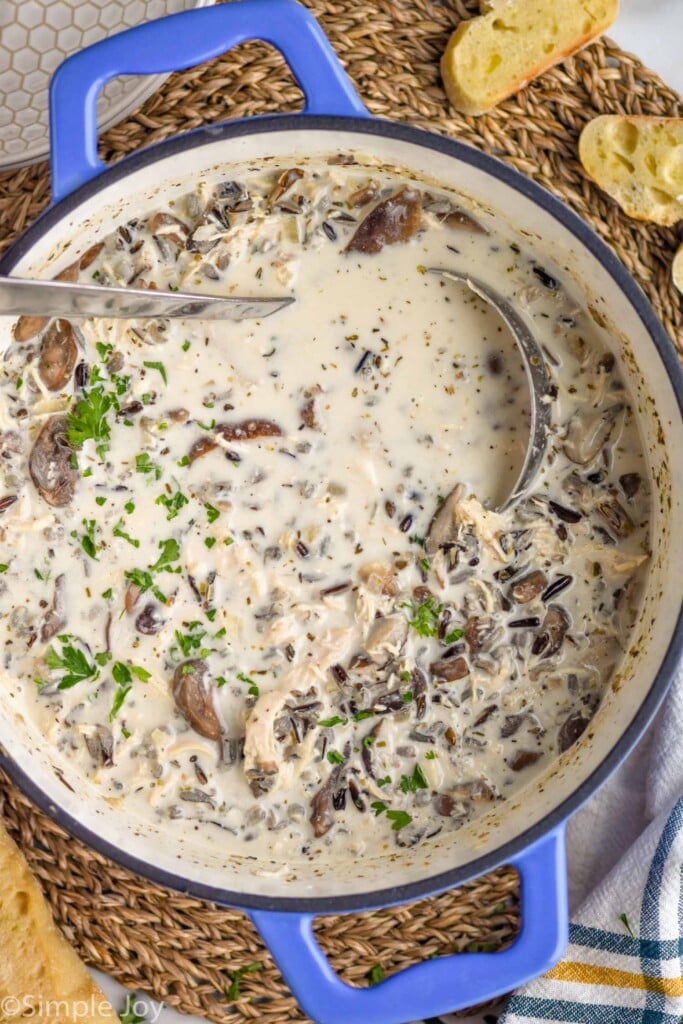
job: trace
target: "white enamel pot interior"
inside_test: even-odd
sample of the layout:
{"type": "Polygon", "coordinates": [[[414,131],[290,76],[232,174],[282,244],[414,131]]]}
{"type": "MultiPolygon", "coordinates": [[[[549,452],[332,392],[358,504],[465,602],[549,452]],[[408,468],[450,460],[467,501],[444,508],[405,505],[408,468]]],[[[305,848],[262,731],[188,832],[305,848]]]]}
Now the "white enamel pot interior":
{"type": "MultiPolygon", "coordinates": [[[[349,909],[412,899],[450,887],[516,855],[571,814],[617,766],[645,728],[663,698],[681,647],[681,605],[683,590],[683,546],[675,541],[683,504],[683,474],[671,471],[683,446],[681,375],[674,349],[633,279],[586,225],[550,195],[500,163],[466,146],[406,127],[364,119],[291,116],[203,129],[134,155],[93,180],[51,209],[3,259],[3,274],[50,277],[115,226],[191,188],[199,179],[226,180],[236,164],[267,159],[292,165],[302,158],[344,153],[380,160],[454,189],[495,212],[543,265],[573,279],[588,298],[595,319],[601,324],[636,401],[655,486],[652,525],[653,554],[644,605],[628,651],[598,713],[581,740],[522,793],[460,831],[378,858],[356,862],[323,853],[311,860],[255,861],[249,854],[225,856],[220,829],[193,835],[130,818],[108,805],[13,710],[10,689],[0,689],[0,740],[6,770],[49,814],[94,847],[148,877],[199,896],[244,906],[317,911],[349,909]]],[[[9,338],[9,323],[1,336],[9,338]]]]}

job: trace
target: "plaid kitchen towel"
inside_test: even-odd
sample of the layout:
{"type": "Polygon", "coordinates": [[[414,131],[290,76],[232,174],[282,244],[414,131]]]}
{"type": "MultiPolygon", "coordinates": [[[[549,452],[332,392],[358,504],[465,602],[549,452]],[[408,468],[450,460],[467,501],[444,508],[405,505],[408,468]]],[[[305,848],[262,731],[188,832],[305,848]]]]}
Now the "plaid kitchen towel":
{"type": "Polygon", "coordinates": [[[619,772],[571,822],[568,832],[568,857],[570,868],[570,943],[563,958],[549,973],[514,992],[498,1024],[521,1024],[538,1021],[578,1024],[683,1024],[683,670],[655,726],[619,772]]]}

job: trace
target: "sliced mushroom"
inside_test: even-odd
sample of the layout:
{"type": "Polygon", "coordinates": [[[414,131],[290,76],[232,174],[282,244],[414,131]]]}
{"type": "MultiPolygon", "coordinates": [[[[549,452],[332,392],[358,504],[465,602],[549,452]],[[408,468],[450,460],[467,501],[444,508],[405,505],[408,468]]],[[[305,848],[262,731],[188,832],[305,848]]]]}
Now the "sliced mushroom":
{"type": "Polygon", "coordinates": [[[398,593],[398,583],[396,575],[392,567],[385,563],[379,562],[372,562],[361,566],[358,572],[360,578],[372,593],[380,593],[385,595],[394,596],[398,593]]]}
{"type": "Polygon", "coordinates": [[[456,512],[459,501],[464,497],[465,489],[462,484],[457,484],[439,506],[430,523],[427,533],[425,547],[428,554],[433,555],[442,547],[455,540],[457,529],[457,523],[456,512]]]}
{"type": "Polygon", "coordinates": [[[289,191],[297,181],[304,177],[304,172],[301,168],[295,167],[287,169],[280,174],[275,184],[268,197],[268,205],[272,205],[289,191]]]}
{"type": "Polygon", "coordinates": [[[543,660],[551,657],[560,650],[566,634],[570,627],[571,621],[568,612],[561,606],[554,603],[548,606],[539,634],[535,637],[531,652],[536,655],[542,655],[543,660]]]}
{"type": "Polygon", "coordinates": [[[606,523],[613,534],[621,538],[629,536],[634,531],[634,525],[627,512],[616,498],[612,497],[606,497],[597,503],[596,508],[597,512],[606,523]]]}
{"type": "Polygon", "coordinates": [[[379,253],[384,246],[408,241],[419,230],[421,222],[421,206],[419,193],[411,189],[404,187],[393,196],[377,204],[361,223],[344,251],[371,254],[379,253]]]}
{"type": "Polygon", "coordinates": [[[68,419],[64,414],[51,418],[45,423],[34,444],[29,460],[29,471],[33,482],[41,497],[53,507],[62,507],[68,505],[73,498],[78,480],[78,472],[71,464],[72,452],[67,442],[68,419]]]}
{"type": "Polygon", "coordinates": [[[496,798],[496,793],[484,779],[480,778],[458,783],[449,790],[450,795],[459,800],[465,800],[477,803],[486,802],[493,802],[496,798]]]}
{"type": "Polygon", "coordinates": [[[579,738],[583,733],[589,723],[590,719],[578,711],[573,711],[568,716],[563,723],[558,732],[558,748],[560,752],[564,752],[572,746],[579,738]]]}
{"type": "Polygon", "coordinates": [[[189,233],[188,226],[176,217],[166,212],[157,212],[148,220],[147,227],[150,233],[157,239],[162,239],[171,243],[174,247],[181,248],[185,246],[189,233]]]}
{"type": "Polygon", "coordinates": [[[587,465],[593,461],[608,443],[615,429],[616,424],[624,408],[623,404],[617,403],[608,408],[596,411],[588,406],[578,410],[569,422],[563,448],[566,456],[577,465],[587,465]]]}
{"type": "Polygon", "coordinates": [[[49,322],[49,318],[29,315],[23,315],[14,323],[13,334],[14,340],[20,343],[23,343],[30,340],[39,334],[46,326],[49,322]]]}
{"type": "Polygon", "coordinates": [[[619,478],[619,482],[626,498],[630,501],[637,494],[641,487],[642,483],[642,478],[640,474],[636,472],[622,474],[619,478]]]}
{"type": "Polygon", "coordinates": [[[221,740],[221,726],[214,707],[212,694],[207,683],[208,666],[202,659],[190,659],[177,667],[173,676],[172,691],[176,706],[191,727],[200,735],[212,740],[221,740]]]}
{"type": "MultiPolygon", "coordinates": [[[[83,253],[75,265],[77,266],[78,270],[85,270],[91,265],[100,253],[105,245],[102,241],[94,244],[83,253]]],[[[75,276],[72,280],[76,280],[75,276]]]]}
{"type": "Polygon", "coordinates": [[[44,619],[40,635],[41,640],[44,644],[63,630],[66,623],[65,590],[66,579],[65,574],[59,574],[55,579],[53,598],[52,604],[44,619]]]}
{"type": "Polygon", "coordinates": [[[442,223],[453,229],[481,234],[488,234],[485,228],[471,215],[460,209],[453,209],[442,218],[442,223]]]}
{"type": "Polygon", "coordinates": [[[375,756],[373,752],[375,743],[383,728],[384,720],[380,719],[366,735],[363,739],[361,750],[361,758],[364,766],[370,778],[377,779],[378,774],[375,756]]]}
{"type": "Polygon", "coordinates": [[[197,459],[202,457],[218,447],[217,442],[213,440],[210,436],[204,436],[195,441],[190,449],[188,457],[190,464],[194,463],[197,459]]]}
{"type": "Polygon", "coordinates": [[[409,684],[416,710],[416,718],[418,721],[425,717],[427,706],[427,684],[425,674],[418,668],[414,668],[411,673],[410,684],[409,684]]]}
{"type": "Polygon", "coordinates": [[[364,644],[364,651],[376,665],[385,665],[391,659],[397,657],[404,645],[408,634],[408,621],[402,614],[393,614],[376,619],[364,644]]]}
{"type": "Polygon", "coordinates": [[[314,835],[319,838],[326,834],[335,822],[334,796],[342,781],[344,770],[344,765],[337,765],[331,772],[326,781],[313,797],[311,801],[311,810],[310,821],[313,827],[314,835]]]}
{"type": "Polygon", "coordinates": [[[135,609],[142,592],[139,586],[133,582],[129,582],[125,594],[124,601],[125,609],[128,614],[132,614],[135,609]]]}
{"type": "Polygon", "coordinates": [[[547,576],[540,570],[534,570],[521,578],[513,584],[510,590],[510,594],[513,600],[519,604],[525,604],[530,602],[536,598],[546,589],[547,583],[547,576]]]}
{"type": "Polygon", "coordinates": [[[50,391],[63,390],[71,378],[76,362],[78,354],[78,348],[74,329],[70,322],[64,319],[57,319],[52,322],[42,339],[38,366],[38,370],[42,381],[50,391]]]}
{"type": "Polygon", "coordinates": [[[109,728],[102,725],[97,725],[93,734],[85,736],[85,741],[89,754],[97,764],[105,767],[109,767],[113,765],[113,751],[114,747],[112,734],[109,728]]]}
{"type": "Polygon", "coordinates": [[[533,751],[521,749],[516,751],[508,760],[508,764],[512,771],[519,772],[536,763],[544,754],[540,751],[533,751]]]}
{"type": "MultiPolygon", "coordinates": [[[[214,429],[214,433],[220,436],[224,440],[233,442],[254,440],[271,436],[282,436],[282,430],[276,423],[265,419],[250,419],[230,424],[218,424],[214,429]]],[[[189,458],[191,463],[219,446],[210,435],[199,439],[193,444],[189,454],[189,458]]]]}
{"type": "Polygon", "coordinates": [[[160,615],[158,606],[153,603],[148,603],[138,615],[135,621],[135,626],[137,631],[145,635],[155,635],[162,629],[165,624],[165,619],[160,615]]]}
{"type": "Polygon", "coordinates": [[[371,180],[365,185],[357,189],[349,195],[347,202],[350,207],[357,208],[366,205],[370,202],[374,201],[378,196],[380,191],[380,187],[378,182],[371,180]]]}
{"type": "Polygon", "coordinates": [[[487,644],[492,637],[495,631],[495,621],[489,616],[471,616],[467,621],[464,628],[464,638],[470,654],[474,655],[480,652],[487,644]]]}
{"type": "Polygon", "coordinates": [[[441,681],[450,682],[456,681],[463,678],[468,675],[470,670],[466,659],[462,655],[450,658],[443,658],[431,663],[429,667],[432,674],[441,681]]]}

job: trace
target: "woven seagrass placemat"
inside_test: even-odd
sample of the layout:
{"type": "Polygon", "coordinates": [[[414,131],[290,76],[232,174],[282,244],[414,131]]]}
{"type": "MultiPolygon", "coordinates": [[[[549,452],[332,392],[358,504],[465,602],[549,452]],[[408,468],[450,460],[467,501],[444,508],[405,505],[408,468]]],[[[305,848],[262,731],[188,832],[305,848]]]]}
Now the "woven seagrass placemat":
{"type": "MultiPolygon", "coordinates": [[[[631,222],[584,177],[576,155],[578,134],[587,120],[601,113],[681,115],[680,98],[634,58],[602,40],[543,76],[492,114],[475,119],[458,115],[448,107],[439,79],[438,62],[450,32],[460,19],[478,12],[476,0],[374,0],[308,0],[372,114],[407,122],[458,138],[497,155],[562,198],[597,229],[639,281],[680,349],[683,321],[681,299],[670,284],[669,269],[681,232],[631,222]]],[[[20,843],[45,890],[59,924],[87,960],[130,987],[137,987],[185,1012],[232,1024],[250,1019],[269,1024],[305,1020],[246,917],[166,891],[138,879],[68,837],[0,775],[0,805],[10,831],[20,843]],[[236,970],[253,963],[259,968],[242,976],[238,1001],[227,997],[236,970]]],[[[319,920],[319,938],[335,966],[348,981],[366,985],[368,969],[380,963],[387,973],[426,957],[472,948],[496,948],[512,940],[518,927],[517,878],[513,871],[503,868],[452,893],[393,910],[319,920]]],[[[103,159],[111,160],[183,130],[226,119],[299,108],[301,96],[278,53],[261,44],[248,44],[209,64],[174,76],[136,114],[106,134],[100,146],[103,159]]],[[[0,249],[4,249],[46,206],[50,195],[47,167],[43,164],[0,175],[0,249]]]]}

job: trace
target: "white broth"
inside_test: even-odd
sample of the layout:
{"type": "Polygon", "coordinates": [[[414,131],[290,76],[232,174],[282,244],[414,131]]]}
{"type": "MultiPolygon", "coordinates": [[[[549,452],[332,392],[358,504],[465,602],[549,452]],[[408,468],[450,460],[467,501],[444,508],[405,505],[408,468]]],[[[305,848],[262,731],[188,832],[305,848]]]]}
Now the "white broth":
{"type": "Polygon", "coordinates": [[[296,295],[296,303],[270,318],[232,323],[19,320],[0,377],[1,532],[0,622],[3,638],[3,682],[19,710],[102,797],[135,818],[167,823],[169,831],[220,827],[227,850],[313,857],[322,844],[361,856],[389,843],[407,847],[463,824],[519,791],[583,733],[621,659],[638,610],[649,550],[650,485],[630,396],[580,296],[551,269],[537,265],[518,241],[498,234],[495,221],[435,187],[359,163],[302,163],[296,168],[232,168],[230,181],[207,183],[119,229],[66,270],[67,279],[228,294],[296,295]],[[518,476],[530,430],[527,385],[513,340],[495,312],[466,289],[427,273],[432,265],[470,270],[513,300],[542,344],[556,392],[546,458],[532,491],[510,511],[497,512],[518,476]]]}

